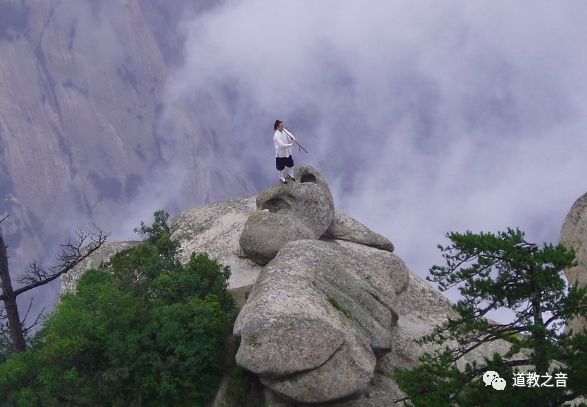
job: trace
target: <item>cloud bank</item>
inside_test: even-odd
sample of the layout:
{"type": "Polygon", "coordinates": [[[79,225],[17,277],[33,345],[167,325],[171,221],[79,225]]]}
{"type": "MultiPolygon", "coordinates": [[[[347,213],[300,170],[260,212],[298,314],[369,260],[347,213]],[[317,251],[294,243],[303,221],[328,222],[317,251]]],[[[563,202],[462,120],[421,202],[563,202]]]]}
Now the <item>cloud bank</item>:
{"type": "Polygon", "coordinates": [[[186,37],[185,64],[170,75],[165,98],[167,122],[188,108],[191,124],[223,149],[226,168],[253,179],[260,190],[276,178],[272,155],[272,123],[282,118],[310,152],[308,156],[296,155],[297,163],[309,163],[322,172],[330,183],[337,207],[391,239],[398,253],[418,275],[425,276],[430,266],[441,261],[436,245],[444,242],[447,231],[498,231],[510,226],[526,230],[528,240],[557,242],[562,222],[575,199],[585,192],[587,137],[587,54],[581,50],[587,34],[585,2],[511,1],[473,2],[463,0],[442,2],[424,1],[286,1],[234,0],[194,18],[183,26],[186,37]]]}

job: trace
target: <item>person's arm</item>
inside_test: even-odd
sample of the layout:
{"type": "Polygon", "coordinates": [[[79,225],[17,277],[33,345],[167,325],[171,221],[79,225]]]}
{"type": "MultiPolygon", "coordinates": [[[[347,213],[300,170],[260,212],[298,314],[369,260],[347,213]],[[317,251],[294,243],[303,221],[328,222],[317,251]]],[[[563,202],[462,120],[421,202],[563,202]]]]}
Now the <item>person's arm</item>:
{"type": "Polygon", "coordinates": [[[276,143],[281,147],[292,147],[293,145],[293,143],[285,143],[278,137],[274,135],[274,139],[275,143],[276,143]]]}
{"type": "Polygon", "coordinates": [[[286,134],[294,140],[295,143],[296,139],[295,136],[286,129],[285,128],[283,129],[286,134]]]}

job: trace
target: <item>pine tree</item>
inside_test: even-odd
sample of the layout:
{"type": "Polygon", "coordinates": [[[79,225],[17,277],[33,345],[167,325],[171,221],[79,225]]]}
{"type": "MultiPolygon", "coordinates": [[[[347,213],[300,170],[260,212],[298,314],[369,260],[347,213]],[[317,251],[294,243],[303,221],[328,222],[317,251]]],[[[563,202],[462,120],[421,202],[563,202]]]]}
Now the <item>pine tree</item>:
{"type": "Polygon", "coordinates": [[[47,318],[42,330],[35,336],[28,351],[14,354],[0,365],[0,405],[59,406],[63,405],[90,406],[207,406],[216,393],[224,370],[224,341],[231,331],[236,312],[234,300],[227,290],[231,270],[203,253],[192,253],[187,264],[181,264],[179,243],[171,239],[167,212],[155,212],[155,221],[150,227],[143,224],[136,230],[147,238],[142,244],[119,253],[99,269],[88,269],[77,283],[76,292],[64,295],[53,314],[47,318]]]}
{"type": "Polygon", "coordinates": [[[554,406],[587,394],[587,343],[584,331],[570,335],[563,332],[564,325],[576,316],[587,314],[586,288],[568,286],[563,276],[564,270],[576,264],[574,252],[561,245],[544,244],[542,248],[525,241],[523,231],[509,229],[505,232],[491,233],[448,233],[451,245],[439,247],[446,262],[446,266],[433,266],[427,279],[438,284],[441,292],[457,287],[463,297],[454,305],[455,315],[421,339],[421,343],[436,344],[438,351],[424,355],[419,366],[399,372],[396,377],[401,388],[409,396],[403,400],[412,406],[446,406],[521,405],[554,406]],[[568,378],[564,387],[512,387],[514,375],[524,372],[568,378]],[[480,347],[496,341],[505,341],[509,348],[507,352],[466,364],[465,369],[457,369],[457,362],[480,347]],[[482,382],[481,377],[488,370],[495,371],[510,384],[501,392],[482,382]],[[509,309],[513,314],[512,321],[505,323],[496,323],[485,318],[491,311],[509,309]]]}

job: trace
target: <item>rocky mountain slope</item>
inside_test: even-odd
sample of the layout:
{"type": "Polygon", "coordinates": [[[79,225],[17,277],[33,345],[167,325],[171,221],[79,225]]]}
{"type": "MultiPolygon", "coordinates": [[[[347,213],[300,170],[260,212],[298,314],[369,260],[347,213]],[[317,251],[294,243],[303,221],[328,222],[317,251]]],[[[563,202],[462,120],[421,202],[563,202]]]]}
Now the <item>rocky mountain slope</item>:
{"type": "MultiPolygon", "coordinates": [[[[264,387],[263,393],[266,406],[293,406],[302,403],[315,405],[360,406],[385,406],[402,395],[393,378],[393,371],[415,364],[422,353],[429,350],[413,342],[448,317],[452,311],[448,300],[408,269],[403,261],[393,253],[393,243],[346,215],[336,211],[327,183],[317,171],[310,167],[297,167],[295,182],[275,185],[255,197],[229,200],[186,211],[172,220],[173,238],[179,240],[186,261],[191,252],[205,252],[232,268],[230,287],[242,308],[234,326],[234,335],[240,340],[233,356],[239,365],[257,375],[264,387]]],[[[110,242],[62,280],[62,292],[74,290],[76,282],[86,268],[96,266],[135,242],[110,242]]],[[[468,360],[507,350],[507,345],[498,343],[478,349],[468,360]]],[[[215,402],[216,406],[234,406],[227,394],[225,379],[215,402]]]]}
{"type": "Polygon", "coordinates": [[[254,190],[249,182],[210,166],[202,169],[196,165],[203,155],[213,158],[217,147],[199,132],[181,109],[173,120],[181,127],[181,154],[177,153],[174,138],[179,130],[166,128],[162,117],[165,105],[164,85],[171,70],[181,62],[183,46],[180,21],[209,8],[215,3],[207,0],[75,0],[5,0],[0,3],[0,214],[11,214],[3,226],[13,261],[31,262],[45,254],[53,255],[64,231],[70,232],[78,225],[90,219],[110,231],[126,216],[124,209],[155,183],[159,172],[179,162],[186,173],[185,179],[176,178],[179,191],[174,197],[179,208],[187,202],[205,202],[227,193],[241,195],[254,190]],[[210,187],[212,178],[217,188],[210,187]]]}
{"type": "MultiPolygon", "coordinates": [[[[577,266],[566,271],[567,278],[571,285],[576,286],[587,286],[587,194],[584,194],[574,203],[564,222],[561,232],[560,242],[566,246],[574,249],[576,254],[577,266]]],[[[587,328],[587,320],[579,317],[570,323],[567,329],[575,331],[579,331],[587,328]]]]}

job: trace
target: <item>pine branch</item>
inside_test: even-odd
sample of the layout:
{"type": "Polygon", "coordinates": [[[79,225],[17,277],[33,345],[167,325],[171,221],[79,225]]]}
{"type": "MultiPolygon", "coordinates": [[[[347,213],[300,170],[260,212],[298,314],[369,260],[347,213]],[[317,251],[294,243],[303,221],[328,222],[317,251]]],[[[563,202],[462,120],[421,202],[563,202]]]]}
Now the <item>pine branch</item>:
{"type": "MultiPolygon", "coordinates": [[[[58,264],[46,270],[35,264],[30,265],[21,280],[27,283],[27,284],[14,291],[16,296],[40,286],[44,285],[56,279],[71,270],[87,258],[100,247],[106,240],[109,235],[105,233],[99,228],[94,225],[94,232],[90,233],[79,230],[76,233],[76,240],[73,241],[69,240],[66,244],[60,245],[63,249],[62,253],[57,257],[58,264]],[[91,241],[86,247],[85,245],[88,239],[91,241]]],[[[2,296],[0,296],[0,300],[3,300],[2,296]]]]}
{"type": "MultiPolygon", "coordinates": [[[[487,365],[477,369],[470,374],[466,381],[464,381],[456,392],[450,398],[451,401],[454,401],[458,396],[464,389],[464,388],[476,378],[480,376],[487,371],[487,365]]],[[[531,365],[531,361],[528,359],[521,359],[519,360],[509,361],[503,362],[503,366],[507,367],[526,366],[531,365]]]]}
{"type": "Polygon", "coordinates": [[[33,298],[31,297],[28,308],[27,309],[26,313],[22,321],[21,320],[21,324],[24,324],[28,316],[32,306],[33,300],[33,298]]]}
{"type": "Polygon", "coordinates": [[[26,333],[32,329],[34,327],[38,325],[40,321],[39,321],[42,316],[44,315],[45,307],[43,307],[43,308],[39,314],[38,313],[37,317],[33,323],[29,326],[25,328],[23,328],[23,332],[26,333]]]}

